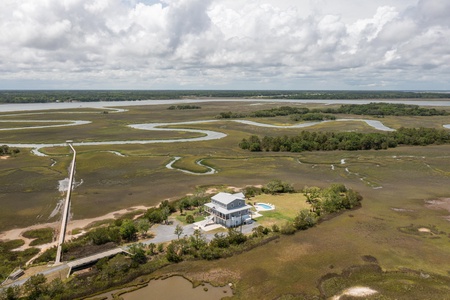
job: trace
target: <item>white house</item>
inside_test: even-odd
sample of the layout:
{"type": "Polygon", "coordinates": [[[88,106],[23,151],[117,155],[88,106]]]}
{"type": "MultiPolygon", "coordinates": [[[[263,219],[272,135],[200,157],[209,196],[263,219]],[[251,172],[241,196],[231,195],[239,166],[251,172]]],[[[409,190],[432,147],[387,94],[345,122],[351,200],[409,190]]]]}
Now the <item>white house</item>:
{"type": "Polygon", "coordinates": [[[250,210],[251,206],[245,203],[245,198],[244,194],[240,193],[232,194],[221,192],[211,198],[211,202],[205,204],[205,210],[211,214],[210,218],[211,217],[214,223],[223,225],[227,227],[235,227],[240,225],[251,220],[250,214],[250,210]]]}

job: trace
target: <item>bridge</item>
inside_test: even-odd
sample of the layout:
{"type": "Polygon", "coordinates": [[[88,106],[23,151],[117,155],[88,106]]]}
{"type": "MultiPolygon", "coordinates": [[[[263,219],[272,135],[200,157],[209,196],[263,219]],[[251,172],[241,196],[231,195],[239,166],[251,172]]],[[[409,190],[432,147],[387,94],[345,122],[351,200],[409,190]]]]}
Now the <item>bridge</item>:
{"type": "Polygon", "coordinates": [[[101,259],[107,257],[111,257],[116,255],[120,253],[123,253],[131,255],[130,253],[123,249],[119,247],[113,249],[99,253],[86,257],[72,261],[68,262],[67,265],[69,269],[67,276],[68,278],[72,272],[72,270],[75,270],[95,263],[101,259]]]}

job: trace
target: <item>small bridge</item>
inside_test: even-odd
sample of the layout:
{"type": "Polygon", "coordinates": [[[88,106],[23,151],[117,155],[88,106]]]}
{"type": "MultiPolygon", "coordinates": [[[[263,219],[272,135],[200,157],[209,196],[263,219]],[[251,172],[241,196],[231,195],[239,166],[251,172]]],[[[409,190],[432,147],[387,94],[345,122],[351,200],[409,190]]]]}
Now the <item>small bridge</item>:
{"type": "Polygon", "coordinates": [[[120,253],[123,253],[131,255],[132,254],[123,249],[118,247],[110,250],[93,255],[79,259],[68,262],[67,265],[69,269],[67,276],[68,278],[72,272],[72,270],[77,269],[78,269],[91,265],[95,263],[101,259],[107,257],[111,257],[116,255],[120,253]]]}

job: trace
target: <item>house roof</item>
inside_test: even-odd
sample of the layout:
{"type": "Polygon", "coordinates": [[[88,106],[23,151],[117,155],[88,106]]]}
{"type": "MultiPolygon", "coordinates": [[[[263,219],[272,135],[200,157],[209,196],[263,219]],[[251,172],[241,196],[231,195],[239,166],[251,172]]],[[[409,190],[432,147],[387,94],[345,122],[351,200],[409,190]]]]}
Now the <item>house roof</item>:
{"type": "Polygon", "coordinates": [[[212,197],[212,199],[221,203],[227,205],[235,200],[244,200],[245,202],[245,196],[241,193],[231,194],[227,193],[221,192],[212,197]]]}

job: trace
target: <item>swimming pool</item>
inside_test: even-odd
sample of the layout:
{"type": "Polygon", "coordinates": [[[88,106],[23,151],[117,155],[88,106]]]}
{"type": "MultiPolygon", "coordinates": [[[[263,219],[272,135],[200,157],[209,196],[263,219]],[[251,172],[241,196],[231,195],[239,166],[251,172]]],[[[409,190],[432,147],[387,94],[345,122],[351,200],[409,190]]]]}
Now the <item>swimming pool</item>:
{"type": "Polygon", "coordinates": [[[256,203],[255,208],[258,210],[271,210],[275,209],[275,207],[271,205],[263,203],[256,203]]]}

